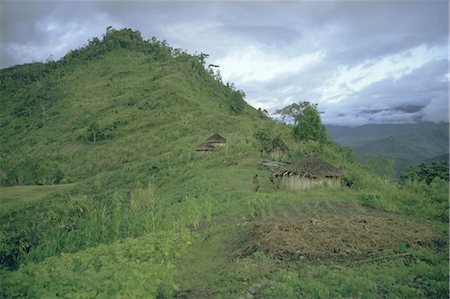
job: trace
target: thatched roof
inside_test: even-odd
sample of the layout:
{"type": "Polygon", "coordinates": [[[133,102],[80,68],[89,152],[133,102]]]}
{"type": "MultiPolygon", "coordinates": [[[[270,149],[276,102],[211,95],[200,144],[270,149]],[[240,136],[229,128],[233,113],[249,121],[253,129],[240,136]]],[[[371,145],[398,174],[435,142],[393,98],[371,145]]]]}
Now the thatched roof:
{"type": "Polygon", "coordinates": [[[214,145],[210,144],[212,143],[206,142],[201,143],[197,148],[196,151],[213,151],[215,149],[214,145]]]}
{"type": "Polygon", "coordinates": [[[294,175],[298,175],[302,176],[315,178],[322,177],[339,177],[343,174],[335,167],[324,161],[316,156],[312,155],[294,164],[289,165],[281,169],[276,174],[277,176],[294,175]]]}
{"type": "Polygon", "coordinates": [[[216,133],[214,134],[207,139],[206,139],[205,143],[226,143],[227,140],[223,137],[216,133]]]}

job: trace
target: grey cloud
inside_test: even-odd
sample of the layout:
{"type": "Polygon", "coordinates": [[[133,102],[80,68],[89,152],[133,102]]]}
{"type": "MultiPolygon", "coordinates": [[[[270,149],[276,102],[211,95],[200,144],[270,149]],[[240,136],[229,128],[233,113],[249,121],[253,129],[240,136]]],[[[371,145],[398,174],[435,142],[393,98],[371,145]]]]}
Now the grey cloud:
{"type": "Polygon", "coordinates": [[[445,122],[449,122],[449,109],[448,92],[447,95],[443,94],[440,94],[436,97],[431,100],[431,102],[420,111],[422,115],[422,119],[427,121],[440,122],[444,121],[445,122]]]}
{"type": "Polygon", "coordinates": [[[244,25],[234,25],[230,26],[222,26],[220,29],[227,32],[233,36],[240,36],[244,39],[250,40],[267,45],[271,45],[272,43],[291,44],[293,43],[301,37],[301,33],[298,31],[293,29],[280,26],[272,26],[260,25],[256,26],[244,25]]]}
{"type": "Polygon", "coordinates": [[[442,80],[447,71],[446,62],[441,60],[430,62],[397,80],[392,78],[388,78],[373,84],[357,94],[358,99],[356,101],[366,98],[366,101],[376,101],[375,104],[379,104],[387,106],[390,108],[400,104],[426,104],[439,94],[444,93],[448,95],[447,85],[448,83],[442,80]]]}
{"type": "Polygon", "coordinates": [[[353,61],[358,58],[362,60],[369,58],[373,59],[380,56],[403,51],[409,48],[413,48],[423,44],[435,45],[444,43],[448,35],[448,2],[395,1],[382,3],[373,1],[353,2],[346,1],[340,3],[333,12],[333,17],[329,18],[333,27],[337,29],[335,39],[329,39],[331,42],[341,46],[336,53],[353,61]]]}
{"type": "Polygon", "coordinates": [[[327,113],[324,116],[327,123],[344,123],[352,120],[359,122],[385,122],[389,120],[393,122],[411,122],[421,118],[428,120],[444,120],[442,114],[448,115],[448,105],[443,105],[444,101],[441,99],[448,99],[448,82],[442,79],[447,72],[447,61],[431,61],[411,73],[397,80],[389,78],[374,83],[363,90],[346,99],[345,102],[338,105],[325,105],[327,113]],[[437,105],[441,105],[441,109],[437,109],[437,105]],[[345,117],[339,116],[341,114],[345,115],[345,117]],[[431,108],[426,108],[430,105],[431,108]]]}
{"type": "MultiPolygon", "coordinates": [[[[443,80],[448,71],[448,64],[446,60],[437,60],[428,63],[397,80],[391,77],[374,83],[348,97],[342,102],[338,104],[329,104],[319,101],[319,108],[326,112],[322,117],[324,122],[328,123],[339,124],[347,123],[358,124],[374,122],[412,122],[420,118],[428,120],[443,120],[448,111],[448,105],[443,104],[443,98],[448,99],[448,81],[443,80]],[[440,104],[441,109],[437,108],[440,104]]],[[[323,76],[328,77],[326,69],[319,67],[320,71],[313,71],[301,75],[280,77],[259,89],[256,85],[248,90],[249,99],[259,99],[258,103],[271,102],[270,98],[264,96],[270,94],[282,100],[291,95],[292,101],[309,100],[318,103],[319,95],[315,88],[320,85],[323,76]],[[291,86],[298,87],[288,92],[283,92],[283,86],[291,86]]],[[[278,105],[269,109],[272,113],[277,109],[282,108],[283,104],[280,100],[278,105]]],[[[247,85],[243,88],[247,91],[247,85]]]]}

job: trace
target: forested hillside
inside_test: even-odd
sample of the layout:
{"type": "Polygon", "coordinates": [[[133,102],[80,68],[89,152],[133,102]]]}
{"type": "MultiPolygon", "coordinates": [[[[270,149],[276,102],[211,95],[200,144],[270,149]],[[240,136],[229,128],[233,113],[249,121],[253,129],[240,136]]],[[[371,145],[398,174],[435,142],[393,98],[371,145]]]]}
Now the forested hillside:
{"type": "Polygon", "coordinates": [[[145,40],[137,30],[108,28],[103,38],[93,38],[84,46],[55,61],[14,66],[0,71],[1,89],[0,221],[0,297],[5,298],[237,298],[256,298],[415,297],[446,298],[448,290],[448,180],[432,175],[425,181],[412,176],[398,184],[374,174],[354,161],[351,149],[335,144],[326,134],[315,105],[304,105],[295,125],[277,123],[245,102],[245,93],[222,79],[216,66],[207,65],[208,54],[189,54],[156,39],[145,40]],[[281,188],[269,169],[261,165],[264,152],[276,143],[289,152],[276,163],[294,163],[312,154],[331,164],[342,173],[342,187],[294,191],[281,188]],[[226,139],[226,145],[200,155],[195,149],[216,132],[226,139]]]}
{"type": "Polygon", "coordinates": [[[338,143],[347,146],[352,147],[357,155],[358,160],[362,162],[372,159],[391,159],[397,176],[409,166],[413,164],[424,162],[431,164],[433,161],[438,162],[444,160],[448,161],[449,143],[449,123],[439,123],[423,122],[412,124],[376,124],[353,127],[335,126],[327,126],[329,135],[338,143]]]}

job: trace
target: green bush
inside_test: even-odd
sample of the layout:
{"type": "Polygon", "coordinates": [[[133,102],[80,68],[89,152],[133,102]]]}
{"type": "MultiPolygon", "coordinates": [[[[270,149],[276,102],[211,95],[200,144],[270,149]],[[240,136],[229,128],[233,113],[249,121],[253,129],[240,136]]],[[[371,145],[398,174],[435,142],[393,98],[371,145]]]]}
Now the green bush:
{"type": "Polygon", "coordinates": [[[174,277],[174,261],[181,256],[192,243],[193,239],[187,231],[176,233],[166,233],[148,234],[143,237],[135,239],[124,239],[109,245],[102,245],[72,254],[65,254],[49,258],[40,263],[30,263],[22,266],[16,272],[3,272],[0,293],[1,298],[19,298],[32,297],[51,298],[63,296],[67,298],[91,298],[95,297],[106,298],[118,297],[137,298],[163,298],[172,297],[176,289],[174,277]]]}

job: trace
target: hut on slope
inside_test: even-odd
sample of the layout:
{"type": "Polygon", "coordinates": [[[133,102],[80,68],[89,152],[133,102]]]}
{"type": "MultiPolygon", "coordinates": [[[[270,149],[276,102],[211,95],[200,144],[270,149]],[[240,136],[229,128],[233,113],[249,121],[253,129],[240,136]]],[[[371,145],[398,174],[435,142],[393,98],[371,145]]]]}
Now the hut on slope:
{"type": "Polygon", "coordinates": [[[262,144],[260,152],[262,157],[269,159],[273,161],[280,161],[284,160],[288,157],[289,151],[288,147],[280,137],[275,137],[272,141],[266,142],[262,144]]]}
{"type": "Polygon", "coordinates": [[[286,159],[289,153],[289,150],[286,144],[278,137],[276,137],[276,138],[272,140],[272,145],[268,152],[272,160],[277,161],[283,160],[286,159]]]}
{"type": "Polygon", "coordinates": [[[335,167],[315,156],[310,156],[294,164],[289,165],[283,168],[276,173],[276,177],[280,179],[280,187],[296,190],[304,190],[316,187],[341,187],[341,179],[342,173],[335,167]]]}
{"type": "Polygon", "coordinates": [[[212,145],[210,143],[204,142],[197,147],[196,152],[199,154],[205,154],[214,151],[216,148],[212,145]]]}
{"type": "Polygon", "coordinates": [[[218,134],[214,134],[203,142],[197,147],[196,152],[201,155],[204,154],[212,152],[218,148],[224,146],[226,143],[226,139],[221,136],[218,134]]]}
{"type": "Polygon", "coordinates": [[[209,143],[211,145],[215,147],[220,147],[225,145],[227,141],[225,138],[216,133],[206,139],[205,143],[209,143]]]}

